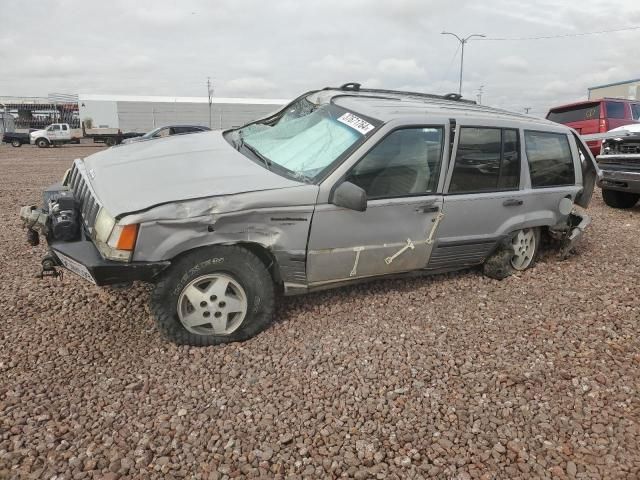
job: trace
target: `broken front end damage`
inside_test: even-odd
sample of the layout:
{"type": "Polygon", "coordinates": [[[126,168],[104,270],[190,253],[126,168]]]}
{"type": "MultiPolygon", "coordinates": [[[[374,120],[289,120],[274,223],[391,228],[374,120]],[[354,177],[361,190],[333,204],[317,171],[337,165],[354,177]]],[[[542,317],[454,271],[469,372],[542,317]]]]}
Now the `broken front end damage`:
{"type": "Polygon", "coordinates": [[[284,284],[286,291],[288,285],[306,285],[306,245],[318,188],[312,185],[240,194],[164,204],[147,211],[124,216],[123,221],[140,225],[133,261],[170,261],[180,254],[199,248],[220,245],[241,245],[260,257],[272,273],[276,282],[284,284]]]}
{"type": "Polygon", "coordinates": [[[591,218],[585,213],[574,209],[563,223],[548,228],[552,238],[560,242],[560,258],[564,260],[569,256],[581,239],[586,229],[591,222],[591,218]]]}

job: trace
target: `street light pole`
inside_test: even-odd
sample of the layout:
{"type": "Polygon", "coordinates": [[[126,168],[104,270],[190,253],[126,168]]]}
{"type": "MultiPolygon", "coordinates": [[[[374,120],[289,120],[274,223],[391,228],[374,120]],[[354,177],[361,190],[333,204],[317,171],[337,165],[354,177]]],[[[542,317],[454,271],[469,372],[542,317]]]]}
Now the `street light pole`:
{"type": "Polygon", "coordinates": [[[459,78],[459,94],[462,94],[463,71],[464,61],[464,51],[466,43],[471,39],[475,37],[480,37],[484,38],[486,36],[482,34],[472,34],[466,37],[460,37],[454,33],[444,31],[440,33],[443,35],[449,35],[453,36],[460,42],[461,46],[461,56],[459,78]]]}

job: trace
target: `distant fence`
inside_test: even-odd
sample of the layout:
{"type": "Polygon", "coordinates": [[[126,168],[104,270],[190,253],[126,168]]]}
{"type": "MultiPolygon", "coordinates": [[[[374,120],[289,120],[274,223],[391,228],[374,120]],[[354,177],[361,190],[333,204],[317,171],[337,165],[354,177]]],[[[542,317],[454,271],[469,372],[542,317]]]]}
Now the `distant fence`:
{"type": "Polygon", "coordinates": [[[64,103],[55,101],[43,101],[46,99],[29,99],[5,97],[0,100],[4,107],[5,112],[13,117],[16,129],[41,129],[52,123],[67,123],[73,128],[80,128],[80,120],[77,102],[68,102],[64,103]]]}

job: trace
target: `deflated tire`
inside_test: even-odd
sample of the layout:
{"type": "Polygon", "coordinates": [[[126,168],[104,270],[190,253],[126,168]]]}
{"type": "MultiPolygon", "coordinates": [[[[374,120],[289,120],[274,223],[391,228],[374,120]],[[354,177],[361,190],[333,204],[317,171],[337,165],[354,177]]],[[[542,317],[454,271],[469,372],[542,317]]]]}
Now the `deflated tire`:
{"type": "Polygon", "coordinates": [[[263,263],[250,251],[238,246],[218,246],[197,250],[178,259],[158,280],[151,296],[151,308],[159,329],[170,340],[179,344],[203,346],[247,340],[260,332],[271,323],[274,306],[274,286],[271,276],[263,263]]]}

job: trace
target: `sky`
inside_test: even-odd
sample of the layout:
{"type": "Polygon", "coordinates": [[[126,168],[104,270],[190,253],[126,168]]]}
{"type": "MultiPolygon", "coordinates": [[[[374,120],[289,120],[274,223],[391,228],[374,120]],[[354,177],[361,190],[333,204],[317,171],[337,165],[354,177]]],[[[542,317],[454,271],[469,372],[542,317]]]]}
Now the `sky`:
{"type": "Polygon", "coordinates": [[[640,77],[640,30],[539,40],[509,40],[517,38],[576,34],[640,26],[640,0],[321,0],[223,0],[209,1],[57,0],[50,2],[0,0],[0,96],[45,96],[49,93],[76,93],[187,96],[207,96],[206,77],[212,78],[215,97],[293,98],[304,91],[356,81],[365,87],[399,89],[441,94],[457,91],[461,51],[455,37],[440,35],[444,29],[462,35],[485,34],[487,39],[470,41],[465,48],[463,96],[476,99],[482,86],[482,103],[521,112],[528,106],[531,114],[544,116],[549,107],[586,98],[588,87],[640,77]]]}

